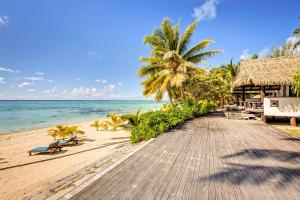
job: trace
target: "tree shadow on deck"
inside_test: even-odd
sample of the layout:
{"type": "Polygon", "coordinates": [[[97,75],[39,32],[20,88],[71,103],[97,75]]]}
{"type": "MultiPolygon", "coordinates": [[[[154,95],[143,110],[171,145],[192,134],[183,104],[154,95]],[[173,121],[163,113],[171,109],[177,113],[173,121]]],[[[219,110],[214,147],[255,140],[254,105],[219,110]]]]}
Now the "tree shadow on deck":
{"type": "Polygon", "coordinates": [[[207,181],[205,180],[214,181],[225,182],[230,183],[234,185],[238,185],[246,183],[255,185],[259,185],[268,182],[268,181],[274,184],[275,187],[279,189],[286,187],[287,185],[300,178],[300,168],[295,168],[275,167],[271,167],[260,165],[248,165],[229,163],[229,167],[225,168],[225,170],[207,177],[200,178],[200,181],[207,181]]]}
{"type": "Polygon", "coordinates": [[[272,149],[246,149],[236,153],[228,155],[221,157],[224,159],[230,158],[243,156],[252,159],[260,159],[271,158],[278,161],[287,162],[292,162],[297,163],[295,162],[300,162],[300,152],[292,151],[288,151],[272,149]]]}

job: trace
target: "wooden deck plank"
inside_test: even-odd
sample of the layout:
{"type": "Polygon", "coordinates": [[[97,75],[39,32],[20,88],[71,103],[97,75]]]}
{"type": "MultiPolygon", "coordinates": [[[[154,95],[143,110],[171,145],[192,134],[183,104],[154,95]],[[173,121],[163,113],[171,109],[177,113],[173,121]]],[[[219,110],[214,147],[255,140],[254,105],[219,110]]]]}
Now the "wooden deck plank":
{"type": "Polygon", "coordinates": [[[182,127],[160,136],[130,157],[122,163],[71,198],[72,199],[149,199],[240,199],[244,200],[255,199],[298,199],[300,195],[300,141],[291,140],[288,136],[273,128],[260,122],[250,121],[229,120],[219,115],[214,114],[190,121],[182,127]]]}

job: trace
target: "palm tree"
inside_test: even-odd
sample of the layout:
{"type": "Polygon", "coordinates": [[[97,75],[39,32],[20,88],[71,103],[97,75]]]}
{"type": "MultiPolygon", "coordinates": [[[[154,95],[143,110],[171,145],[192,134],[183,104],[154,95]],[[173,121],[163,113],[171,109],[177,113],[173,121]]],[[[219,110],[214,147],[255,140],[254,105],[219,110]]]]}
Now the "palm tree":
{"type": "Polygon", "coordinates": [[[100,125],[100,127],[104,129],[104,130],[108,130],[108,128],[113,124],[109,121],[103,121],[100,125]]]}
{"type": "MultiPolygon", "coordinates": [[[[300,34],[300,28],[296,28],[293,33],[293,36],[299,36],[300,34]]],[[[296,49],[299,45],[300,47],[300,40],[298,41],[294,44],[294,49],[296,49]]],[[[300,20],[300,16],[298,19],[300,20]]]]}
{"type": "Polygon", "coordinates": [[[237,72],[237,65],[235,64],[233,64],[233,59],[229,60],[231,61],[226,65],[226,68],[230,77],[233,78],[236,76],[237,72]]]}
{"type": "Polygon", "coordinates": [[[172,26],[169,19],[164,19],[160,28],[154,30],[153,34],[144,38],[144,43],[151,47],[152,51],[150,57],[146,58],[142,57],[140,60],[148,64],[141,67],[138,73],[140,77],[146,77],[146,80],[141,83],[144,88],[143,94],[146,96],[150,96],[155,94],[155,100],[160,101],[163,97],[164,93],[167,92],[169,97],[170,103],[173,104],[174,90],[179,90],[180,92],[181,99],[184,99],[184,83],[192,76],[196,74],[202,73],[205,71],[194,65],[204,61],[205,59],[214,55],[221,50],[214,50],[202,51],[214,41],[210,39],[206,39],[201,41],[191,48],[188,49],[192,36],[198,22],[195,21],[187,27],[182,35],[179,34],[179,22],[174,26],[172,26]]]}
{"type": "Polygon", "coordinates": [[[128,122],[128,123],[130,127],[132,127],[136,126],[140,123],[142,114],[141,113],[141,109],[139,109],[136,113],[132,113],[125,115],[123,115],[123,118],[129,121],[128,122]]]}
{"type": "Polygon", "coordinates": [[[81,135],[85,134],[85,132],[81,130],[78,129],[78,126],[69,126],[71,127],[66,127],[66,135],[76,136],[74,135],[78,136],[76,135],[81,135]]]}
{"type": "Polygon", "coordinates": [[[97,119],[93,124],[90,125],[90,127],[92,127],[96,128],[96,129],[98,133],[99,127],[101,127],[101,125],[97,119]]]}
{"type": "Polygon", "coordinates": [[[66,134],[66,127],[62,125],[57,125],[55,128],[48,130],[48,135],[54,138],[55,141],[57,137],[64,138],[65,138],[66,134]]]}
{"type": "Polygon", "coordinates": [[[111,119],[112,123],[112,131],[118,130],[116,129],[125,121],[122,119],[123,118],[119,116],[113,113],[106,116],[111,119]]]}

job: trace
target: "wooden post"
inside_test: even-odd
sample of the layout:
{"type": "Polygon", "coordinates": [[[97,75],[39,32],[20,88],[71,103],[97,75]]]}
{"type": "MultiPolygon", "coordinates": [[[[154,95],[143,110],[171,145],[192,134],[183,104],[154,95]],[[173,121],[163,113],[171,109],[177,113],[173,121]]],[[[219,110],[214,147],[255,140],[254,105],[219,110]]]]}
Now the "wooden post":
{"type": "Polygon", "coordinates": [[[245,87],[243,85],[242,90],[242,98],[243,106],[247,106],[245,104],[245,87]]]}
{"type": "Polygon", "coordinates": [[[262,106],[263,108],[263,104],[265,96],[265,87],[263,86],[261,86],[261,90],[260,92],[261,98],[262,106]]]}
{"type": "MultiPolygon", "coordinates": [[[[263,86],[261,86],[260,94],[261,96],[261,101],[262,105],[261,103],[261,108],[264,109],[264,105],[265,91],[265,87],[263,86]]],[[[265,115],[264,117],[264,111],[261,115],[261,119],[266,123],[267,123],[267,119],[265,115]]]]}
{"type": "Polygon", "coordinates": [[[263,113],[261,116],[261,121],[265,122],[263,123],[268,123],[268,120],[267,115],[266,117],[263,113]]]}
{"type": "Polygon", "coordinates": [[[290,125],[294,127],[298,126],[297,125],[297,118],[295,117],[291,117],[290,120],[290,125]]]}
{"type": "Polygon", "coordinates": [[[283,97],[286,97],[286,85],[281,86],[283,87],[283,97]]]}

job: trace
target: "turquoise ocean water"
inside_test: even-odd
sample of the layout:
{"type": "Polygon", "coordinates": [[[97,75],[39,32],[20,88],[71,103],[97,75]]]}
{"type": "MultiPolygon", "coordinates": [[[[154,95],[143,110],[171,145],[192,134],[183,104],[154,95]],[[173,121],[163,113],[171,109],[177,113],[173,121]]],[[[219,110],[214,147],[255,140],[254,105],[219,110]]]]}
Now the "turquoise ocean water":
{"type": "Polygon", "coordinates": [[[58,124],[71,123],[94,119],[105,116],[110,113],[122,113],[135,112],[141,107],[143,111],[150,109],[157,109],[164,103],[155,103],[154,101],[132,100],[64,100],[50,101],[46,100],[40,101],[35,100],[31,101],[4,101],[0,101],[0,134],[13,132],[23,130],[45,127],[58,124]]]}

